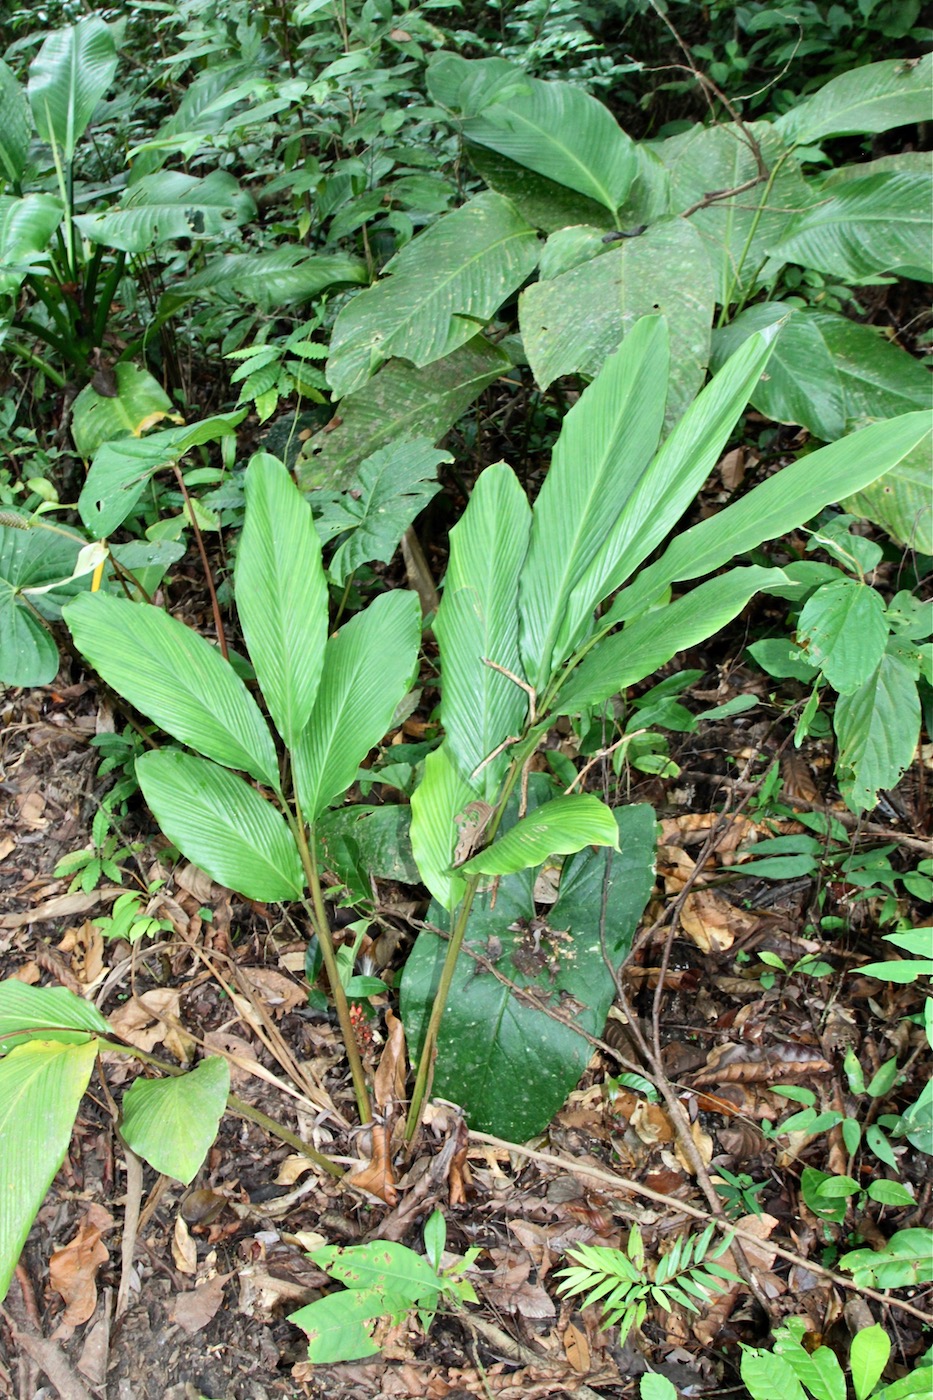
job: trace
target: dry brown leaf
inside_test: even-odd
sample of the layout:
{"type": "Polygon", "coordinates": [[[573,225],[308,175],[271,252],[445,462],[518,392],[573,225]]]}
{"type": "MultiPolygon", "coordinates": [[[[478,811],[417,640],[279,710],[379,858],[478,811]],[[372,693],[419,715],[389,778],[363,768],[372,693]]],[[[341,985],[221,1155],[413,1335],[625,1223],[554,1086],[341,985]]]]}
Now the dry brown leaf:
{"type": "Polygon", "coordinates": [[[184,891],[192,895],[199,905],[206,905],[211,901],[217,892],[217,888],[209,875],[191,862],[175,869],[174,876],[175,884],[184,891]]]}
{"type": "Polygon", "coordinates": [[[404,1029],[402,1023],[393,1013],[391,1009],[386,1010],[387,1039],[374,1077],[373,1088],[375,1102],[384,1111],[401,1103],[405,1094],[406,1066],[404,1029]]]}
{"type": "Polygon", "coordinates": [[[253,1046],[247,1040],[228,1031],[209,1031],[203,1036],[205,1049],[223,1055],[228,1061],[231,1077],[231,1083],[234,1088],[241,1087],[261,1072],[261,1067],[255,1055],[253,1046]]]}
{"type": "Polygon", "coordinates": [[[572,1323],[566,1327],[563,1336],[564,1351],[568,1362],[577,1374],[583,1376],[588,1375],[591,1369],[591,1355],[586,1336],[572,1323]]]}
{"type": "Polygon", "coordinates": [[[742,447],[737,447],[724,454],[718,465],[720,479],[724,488],[728,491],[733,491],[741,484],[744,478],[746,466],[746,449],[742,447]]]}
{"type": "Polygon", "coordinates": [[[808,764],[802,753],[790,750],[784,754],[781,760],[781,773],[785,795],[792,799],[796,798],[806,802],[816,802],[819,798],[819,791],[814,781],[808,764]]]}
{"type": "Polygon", "coordinates": [[[0,839],[0,861],[2,861],[15,849],[16,843],[14,838],[10,836],[5,836],[0,839]]]}
{"type": "Polygon", "coordinates": [[[715,892],[708,890],[693,890],[685,899],[680,918],[681,928],[704,953],[717,953],[729,949],[737,936],[748,934],[758,927],[758,919],[737,908],[715,892]]]}
{"type": "Polygon", "coordinates": [[[283,1160],[274,1179],[276,1185],[293,1186],[313,1165],[311,1159],[299,1153],[291,1154],[283,1160]]]}
{"type": "Polygon", "coordinates": [[[81,925],[67,930],[64,938],[58,946],[60,951],[69,953],[71,970],[80,983],[86,987],[94,985],[104,971],[103,946],[103,938],[97,925],[91,920],[84,920],[81,925]]]}
{"type": "Polygon", "coordinates": [[[181,1214],[176,1217],[173,1233],[172,1246],[172,1254],[175,1265],[180,1273],[194,1275],[197,1271],[197,1247],[181,1214]]]}
{"type": "Polygon", "coordinates": [[[643,1099],[639,1099],[630,1116],[630,1125],[643,1143],[650,1146],[659,1143],[671,1143],[675,1137],[675,1132],[666,1111],[658,1104],[653,1104],[643,1099]]]}
{"type": "MultiPolygon", "coordinates": [[[[710,1164],[713,1152],[713,1139],[703,1128],[698,1118],[691,1125],[691,1137],[704,1167],[710,1164]]],[[[692,1175],[696,1174],[692,1164],[679,1139],[675,1145],[675,1154],[678,1161],[685,1170],[692,1175]]]]}
{"type": "Polygon", "coordinates": [[[241,973],[243,980],[260,993],[265,1006],[277,1016],[281,1016],[307,1003],[307,986],[303,986],[281,972],[267,968],[249,968],[241,973]]]}
{"type": "Polygon", "coordinates": [[[217,1275],[191,1290],[176,1295],[170,1311],[171,1320],[189,1334],[194,1334],[203,1329],[213,1318],[222,1304],[224,1287],[227,1281],[233,1276],[232,1272],[224,1275],[217,1275]]]}
{"type": "Polygon", "coordinates": [[[88,894],[75,892],[54,896],[36,907],[21,912],[4,915],[0,921],[0,927],[9,929],[21,927],[32,923],[47,922],[62,918],[86,913],[102,904],[110,903],[125,891],[118,886],[100,888],[88,894]]]}
{"type": "Polygon", "coordinates": [[[66,1245],[52,1254],[49,1263],[50,1286],[65,1299],[66,1308],[58,1326],[73,1327],[81,1325],[93,1316],[97,1302],[96,1274],[100,1266],[108,1261],[109,1253],[101,1238],[103,1231],[112,1227],[112,1217],[100,1207],[92,1207],[82,1221],[74,1238],[66,1245]]]}
{"type": "Polygon", "coordinates": [[[371,1126],[372,1148],[372,1157],[370,1161],[352,1170],[346,1179],[347,1183],[371,1193],[391,1206],[395,1206],[398,1201],[398,1195],[393,1168],[388,1154],[389,1148],[385,1126],[374,1122],[371,1126]]]}
{"type": "Polygon", "coordinates": [[[155,988],[134,997],[110,1016],[110,1023],[121,1036],[139,1049],[149,1052],[160,1043],[184,1063],[190,1058],[194,1048],[194,1041],[185,1032],[178,1019],[181,994],[179,990],[170,988],[155,988]]]}

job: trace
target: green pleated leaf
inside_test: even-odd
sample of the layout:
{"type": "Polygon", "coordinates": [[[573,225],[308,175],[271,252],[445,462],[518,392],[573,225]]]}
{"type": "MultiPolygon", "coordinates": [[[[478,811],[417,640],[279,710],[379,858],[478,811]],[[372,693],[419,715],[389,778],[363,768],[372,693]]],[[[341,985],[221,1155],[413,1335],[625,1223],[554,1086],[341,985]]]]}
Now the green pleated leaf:
{"type": "Polygon", "coordinates": [[[572,714],[597,703],[654,673],[672,657],[710,637],[737,616],[756,592],[772,584],[788,581],[782,570],[754,566],[733,569],[696,587],[673,603],[661,605],[637,618],[619,632],[596,644],[558,692],[555,713],[572,714]]]}
{"type": "Polygon", "coordinates": [[[898,273],[933,281],[930,241],[930,209],[933,202],[933,175],[890,171],[852,180],[833,188],[827,197],[795,218],[780,239],[768,248],[773,258],[799,264],[856,283],[884,274],[898,273]]]}
{"type": "Polygon", "coordinates": [[[338,316],[332,336],[326,375],[336,398],[360,388],[384,360],[400,356],[420,368],[444,357],[471,340],[536,266],[539,250],[537,235],[507,199],[487,191],[443,218],[411,242],[388,263],[380,283],[352,298],[338,316]]]}
{"type": "Polygon", "coordinates": [[[443,359],[419,369],[401,360],[390,361],[366,385],[341,401],[338,425],[331,432],[317,434],[310,440],[295,468],[301,489],[325,486],[349,488],[361,463],[375,451],[404,438],[424,437],[437,443],[487,386],[510,369],[513,361],[502,349],[477,336],[443,359]]]}
{"type": "Polygon", "coordinates": [[[836,767],[840,791],[849,808],[856,812],[870,810],[876,805],[878,790],[893,788],[913,759],[919,736],[921,714],[915,672],[896,655],[886,654],[867,682],[852,693],[839,696],[834,710],[833,723],[839,746],[836,767]]]}
{"type": "Polygon", "coordinates": [[[46,1041],[60,1040],[66,1043],[84,1043],[88,1034],[105,1035],[111,1033],[108,1023],[91,1003],[62,987],[31,987],[14,977],[0,982],[0,1054],[5,1054],[7,1050],[24,1039],[37,1036],[46,1041]]]}
{"type": "Polygon", "coordinates": [[[221,237],[256,214],[255,203],[228,172],[214,169],[201,178],[175,171],[162,170],[129,186],[121,207],[76,217],[75,224],[89,241],[131,253],[139,253],[176,239],[206,240],[221,237]]]}
{"type": "Polygon", "coordinates": [[[621,595],[610,611],[614,620],[635,616],[659,598],[673,581],[701,577],[766,540],[778,538],[814,517],[824,506],[864,487],[895,467],[930,437],[931,414],[915,411],[865,428],[792,463],[716,515],[679,534],[658,561],[642,571],[637,581],[621,595]]]}
{"type": "Polygon", "coordinates": [[[715,274],[717,303],[727,305],[746,298],[758,284],[759,273],[771,247],[784,235],[792,220],[818,197],[802,177],[797,161],[786,158],[786,149],[769,122],[757,122],[738,127],[736,123],[707,127],[698,125],[687,132],[667,139],[655,148],[671,175],[671,211],[677,214],[703,201],[708,190],[737,188],[758,177],[758,164],[745,136],[748,131],[759,144],[766,167],[777,172],[772,181],[744,189],[732,198],[719,200],[692,213],[689,220],[704,241],[715,274]]]}
{"type": "Polygon", "coordinates": [[[102,20],[92,17],[58,30],[48,35],[30,67],[27,91],[35,125],[40,137],[56,147],[64,164],[71,164],[77,143],[89,124],[97,106],[109,87],[117,69],[117,56],[112,34],[102,20]]]}
{"type": "Polygon", "coordinates": [[[273,740],[259,708],[229,663],[199,634],[154,606],[136,604],[99,593],[78,595],[63,612],[78,648],[110,686],[172,736],[226,767],[245,771],[274,789],[279,787],[278,766],[273,740]]]}
{"type": "Polygon", "coordinates": [[[529,550],[520,580],[521,650],[527,676],[539,693],[578,640],[598,599],[574,592],[632,496],[657,447],[664,410],[668,369],[667,329],[663,318],[647,317],[638,323],[567,415],[553,453],[551,465],[535,504],[529,550]]]}
{"type": "Polygon", "coordinates": [[[5,1297],[23,1245],[48,1188],[63,1161],[80,1101],[88,1084],[97,1053],[97,1040],[91,1039],[80,1045],[35,1040],[15,1047],[0,1063],[0,1180],[4,1185],[0,1197],[0,1301],[5,1297]]]}
{"type": "Polygon", "coordinates": [[[21,197],[0,195],[0,294],[9,296],[15,293],[28,273],[35,270],[47,270],[46,250],[53,235],[60,224],[63,210],[62,202],[49,194],[29,193],[21,197]]]}
{"type": "MultiPolygon", "coordinates": [[[[543,276],[520,294],[521,337],[537,382],[544,389],[559,376],[579,372],[594,377],[640,318],[658,311],[667,319],[671,345],[671,368],[666,418],[671,427],[695,396],[704,379],[710,351],[710,331],[715,301],[714,278],[702,237],[683,219],[668,219],[651,225],[641,237],[629,239],[607,252],[597,232],[597,256],[589,255],[558,275],[543,276]]],[[[546,245],[553,253],[554,237],[546,245]]]]}
{"type": "Polygon", "coordinates": [[[245,477],[246,514],[236,561],[235,590],[237,609],[250,655],[269,713],[287,747],[294,748],[310,714],[318,690],[328,626],[327,586],[321,559],[321,546],[310,508],[280,461],[264,452],[253,455],[245,477]]]}
{"type": "Polygon", "coordinates": [[[823,441],[831,441],[870,422],[926,407],[931,399],[929,373],[915,358],[892,344],[871,327],[858,324],[839,314],[775,302],[763,302],[746,310],[714,336],[713,367],[718,367],[753,331],[773,334],[773,349],[766,372],[749,395],[754,406],[771,419],[803,426],[823,441]]]}
{"type": "MultiPolygon", "coordinates": [[[[712,471],[770,357],[767,335],[737,352],[705,388],[673,430],[635,485],[614,525],[574,591],[569,616],[581,617],[622,585],[678,522],[712,471]]],[[[562,633],[558,646],[566,649],[571,638],[562,633]]]]}
{"type": "Polygon", "coordinates": [[[486,469],[478,478],[464,515],[450,533],[450,554],[442,601],[433,627],[441,648],[442,683],[442,715],[449,751],[464,778],[492,800],[511,757],[507,749],[476,771],[507,737],[518,735],[528,711],[528,695],[515,682],[486,663],[491,661],[523,680],[519,648],[518,580],[528,545],[532,513],[525,494],[510,467],[501,462],[486,469]]]}
{"type": "Polygon", "coordinates": [[[422,880],[439,904],[448,910],[453,910],[462,899],[467,883],[461,874],[451,869],[458,839],[457,818],[463,816],[469,804],[480,796],[479,789],[470,785],[461,775],[445,744],[426,757],[423,776],[411,799],[412,816],[410,834],[412,850],[422,880]]]}
{"type": "Polygon", "coordinates": [[[634,144],[603,104],[580,88],[567,83],[528,79],[525,92],[511,92],[505,100],[489,104],[480,114],[465,121],[462,128],[468,140],[491,149],[557,183],[563,185],[601,204],[613,217],[626,198],[636,171],[634,144]]]}
{"type": "Polygon", "coordinates": [[[19,181],[25,168],[29,147],[31,120],[25,91],[12,71],[5,62],[0,61],[0,172],[7,183],[14,184],[19,181]]]}
{"type": "Polygon", "coordinates": [[[596,797],[586,794],[559,797],[544,804],[519,822],[497,841],[458,868],[465,874],[503,875],[516,873],[542,863],[549,855],[574,853],[589,845],[610,846],[618,850],[618,832],[612,811],[596,797]]]}
{"type": "Polygon", "coordinates": [[[900,126],[929,120],[930,92],[933,79],[933,58],[928,54],[921,59],[887,60],[854,68],[835,77],[816,93],[796,104],[775,122],[776,129],[784,140],[803,145],[815,143],[830,135],[878,133],[900,126]]]}
{"type": "Polygon", "coordinates": [[[230,1085],[229,1067],[225,1058],[214,1056],[204,1060],[188,1073],[158,1080],[137,1079],[123,1097],[121,1133],[128,1146],[158,1172],[188,1185],[200,1169],[214,1140],[226,1103],[230,1085]]]}
{"type": "Polygon", "coordinates": [[[299,899],[305,884],[298,850],[284,817],[241,777],[202,759],[171,749],[147,753],[136,761],[136,772],[143,794],[164,833],[191,860],[221,884],[261,903],[299,899]]]}
{"type": "Polygon", "coordinates": [[[350,785],[369,750],[386,734],[398,705],[411,683],[416,670],[421,631],[421,615],[417,594],[400,590],[379,595],[364,612],[358,613],[327,642],[322,673],[314,709],[293,751],[294,780],[304,818],[309,824],[350,785]]]}
{"type": "Polygon", "coordinates": [[[105,443],[97,450],[78,502],[83,523],[98,537],[107,536],[126,519],[154,472],[179,460],[193,447],[232,435],[247,412],[245,408],[233,414],[212,417],[189,426],[182,426],[153,433],[143,439],[127,438],[105,443]]]}

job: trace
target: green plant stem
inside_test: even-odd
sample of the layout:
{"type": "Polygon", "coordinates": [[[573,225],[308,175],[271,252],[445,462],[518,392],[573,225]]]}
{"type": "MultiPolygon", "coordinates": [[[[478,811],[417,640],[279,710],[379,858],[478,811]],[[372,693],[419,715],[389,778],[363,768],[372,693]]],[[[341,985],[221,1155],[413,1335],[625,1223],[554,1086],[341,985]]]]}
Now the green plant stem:
{"type": "Polygon", "coordinates": [[[286,812],[298,847],[306,879],[311,892],[312,907],[311,922],[319,941],[325,968],[329,981],[349,1063],[360,1120],[364,1124],[372,1121],[372,1110],[364,1071],[344,986],[341,980],[331,931],[323,899],[313,839],[309,842],[300,808],[296,800],[296,815],[286,812]]]}
{"type": "Polygon", "coordinates": [[[405,1131],[406,1141],[411,1141],[419,1125],[422,1107],[433,1065],[434,1050],[440,1025],[446,1005],[456,964],[465,934],[475,896],[482,876],[475,875],[469,878],[450,939],[437,990],[434,997],[431,1014],[424,1038],[405,1131]]]}
{"type": "Polygon", "coordinates": [[[188,491],[178,463],[173,461],[172,468],[184,501],[194,534],[211,600],[212,610],[219,650],[225,660],[229,659],[224,628],[210,566],[202,536],[188,491]]]}
{"type": "MultiPolygon", "coordinates": [[[[339,1166],[307,1144],[296,1134],[276,1120],[250,1105],[230,1092],[226,1101],[226,1108],[238,1116],[254,1123],[310,1159],[335,1179],[341,1179],[345,1173],[339,1166]]],[[[177,1077],[188,1072],[181,1067],[162,1060],[136,1047],[99,1039],[100,1048],[132,1057],[159,1070],[168,1076],[177,1077]]]]}
{"type": "MultiPolygon", "coordinates": [[[[739,284],[744,264],[777,176],[785,159],[783,154],[776,162],[769,174],[762,196],[753,218],[740,256],[733,272],[730,284],[725,295],[717,323],[717,329],[721,329],[729,313],[729,308],[733,294],[739,284]]],[[[733,315],[738,315],[747,300],[747,294],[742,294],[735,311],[733,315]]]]}
{"type": "Polygon", "coordinates": [[[11,340],[8,344],[10,350],[26,363],[44,373],[59,389],[63,389],[67,382],[65,377],[45,360],[28,349],[19,342],[11,340]]]}
{"type": "MultiPolygon", "coordinates": [[[[464,938],[474,899],[483,875],[469,877],[449,942],[422,1047],[405,1130],[406,1141],[411,1141],[419,1125],[422,1107],[433,1066],[434,1051],[456,964],[464,938]]],[[[507,804],[526,759],[537,744],[539,736],[536,728],[523,738],[510,767],[486,833],[486,845],[493,840],[500,824],[507,804]]]]}

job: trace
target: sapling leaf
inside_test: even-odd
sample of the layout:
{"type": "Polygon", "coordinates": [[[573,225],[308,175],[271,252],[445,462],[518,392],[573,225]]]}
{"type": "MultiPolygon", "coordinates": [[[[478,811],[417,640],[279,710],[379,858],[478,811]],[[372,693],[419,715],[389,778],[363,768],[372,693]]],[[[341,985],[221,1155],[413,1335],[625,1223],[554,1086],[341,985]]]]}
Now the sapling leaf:
{"type": "Polygon", "coordinates": [[[0,1062],[0,1181],[4,1182],[0,1197],[0,1301],[5,1296],[21,1250],[47,1190],[64,1159],[78,1107],[89,1080],[97,1053],[97,1040],[90,1036],[81,1044],[65,1044],[58,1041],[33,1040],[15,1047],[0,1062]]]}
{"type": "Polygon", "coordinates": [[[803,651],[803,660],[820,668],[828,681],[839,694],[850,694],[867,681],[879,663],[884,652],[888,633],[883,600],[875,589],[852,579],[841,579],[816,590],[806,602],[800,616],[797,632],[803,651]]]}
{"type": "Polygon", "coordinates": [[[277,790],[279,786],[278,764],[271,735],[255,701],[227,661],[203,637],[158,608],[96,593],[78,595],[63,612],[78,648],[110,686],[172,736],[228,768],[240,769],[277,790]]]}
{"type": "Polygon", "coordinates": [[[66,1043],[83,1043],[89,1034],[110,1035],[110,1026],[93,1004],[63,987],[31,987],[15,977],[0,982],[0,1054],[4,1054],[14,1045],[26,1039],[38,1037],[46,1041],[59,1040],[66,1043]]]}
{"type": "Polygon", "coordinates": [[[236,604],[251,660],[271,716],[287,747],[294,747],[309,718],[316,697],[323,663],[328,623],[327,587],[321,559],[321,548],[311,511],[282,462],[264,452],[253,455],[245,476],[246,515],[236,559],[236,604]]]}
{"type": "Polygon", "coordinates": [[[312,713],[293,749],[294,780],[304,819],[310,823],[336,798],[346,790],[369,751],[384,735],[415,674],[421,631],[421,615],[416,593],[399,590],[379,595],[365,611],[356,614],[326,644],[322,674],[312,713]]]}
{"type": "Polygon", "coordinates": [[[402,1317],[411,1306],[406,1298],[396,1298],[381,1290],[365,1289],[338,1292],[319,1299],[289,1315],[288,1320],[308,1334],[308,1358],[319,1365],[355,1360],[378,1354],[379,1348],[373,1341],[365,1324],[383,1316],[402,1317]]]}
{"type": "Polygon", "coordinates": [[[807,1400],[807,1396],[788,1361],[775,1353],[745,1347],[740,1366],[742,1379],[753,1400],[807,1400]]]}
{"type": "Polygon", "coordinates": [[[518,579],[528,547],[531,513],[525,494],[508,464],[500,463],[486,469],[478,479],[464,515],[450,533],[450,556],[441,605],[433,626],[441,648],[443,682],[441,708],[448,750],[463,778],[490,800],[494,800],[503,775],[512,758],[505,740],[519,735],[529,710],[529,696],[519,683],[524,680],[519,651],[518,579]]]}
{"type": "Polygon", "coordinates": [[[865,683],[853,692],[839,696],[834,710],[833,723],[839,746],[837,769],[841,794],[852,811],[869,810],[876,805],[878,788],[893,788],[913,758],[920,730],[920,707],[915,676],[901,658],[888,652],[865,683]]]}
{"type": "Polygon", "coordinates": [[[150,1080],[139,1077],[123,1096],[121,1132],[128,1146],[159,1172],[188,1185],[199,1170],[213,1142],[226,1105],[230,1082],[229,1066],[223,1057],[213,1056],[202,1061],[192,1070],[182,1075],[150,1080]]]}
{"type": "Polygon", "coordinates": [[[470,117],[462,126],[467,139],[487,147],[532,170],[603,205],[613,218],[627,196],[636,172],[635,145],[603,104],[579,87],[563,82],[524,78],[523,91],[511,91],[503,100],[487,104],[480,115],[470,117]]]}
{"type": "Polygon", "coordinates": [[[658,392],[658,383],[666,385],[669,362],[667,325],[661,317],[645,317],[635,326],[564,419],[547,476],[535,503],[528,554],[520,576],[521,651],[527,678],[540,694],[554,671],[570,655],[602,594],[601,582],[574,594],[629,501],[637,494],[640,482],[655,453],[663,420],[664,394],[658,392]]]}
{"type": "Polygon", "coordinates": [[[452,460],[450,454],[434,447],[428,438],[395,442],[375,452],[362,463],[350,489],[342,495],[320,497],[323,504],[317,515],[317,530],[329,537],[349,531],[349,536],[333,553],[328,572],[339,586],[351,573],[365,563],[375,561],[388,563],[397,549],[402,535],[441,488],[435,476],[438,464],[452,460]]]}
{"type": "Polygon", "coordinates": [[[466,881],[462,874],[451,870],[458,838],[457,819],[479,795],[479,788],[471,786],[461,775],[446,744],[427,756],[422,780],[412,795],[411,804],[412,814],[410,837],[413,854],[422,879],[436,900],[447,910],[452,910],[460,901],[466,889],[466,881]]]}
{"type": "Polygon", "coordinates": [[[136,770],[141,789],[162,830],[180,850],[219,883],[259,902],[299,899],[305,886],[299,852],[287,823],[275,808],[242,778],[214,764],[173,749],[147,753],[137,759],[136,770]]]}
{"type": "Polygon", "coordinates": [[[116,73],[118,59],[112,31],[100,18],[94,16],[55,31],[47,36],[30,66],[27,92],[37,132],[42,139],[57,147],[65,164],[73,160],[77,144],[116,73]]]}
{"type": "Polygon", "coordinates": [[[849,1367],[856,1400],[867,1400],[883,1373],[891,1351],[891,1342],[884,1328],[877,1323],[858,1331],[851,1341],[849,1367]]]}
{"type": "Polygon", "coordinates": [[[517,823],[505,835],[459,867],[464,874],[506,875],[539,865],[550,855],[574,853],[589,845],[611,846],[618,851],[618,831],[612,811],[594,795],[582,794],[559,797],[546,803],[517,823]]]}

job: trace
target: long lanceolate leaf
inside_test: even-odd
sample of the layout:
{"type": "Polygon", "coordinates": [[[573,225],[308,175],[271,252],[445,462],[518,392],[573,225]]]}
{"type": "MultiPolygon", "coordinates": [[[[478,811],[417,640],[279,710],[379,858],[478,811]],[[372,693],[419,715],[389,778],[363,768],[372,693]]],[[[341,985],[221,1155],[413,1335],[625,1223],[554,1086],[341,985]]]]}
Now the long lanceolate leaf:
{"type": "Polygon", "coordinates": [[[381,363],[395,355],[422,367],[447,355],[471,339],[537,265],[539,247],[536,235],[508,199],[486,191],[415,239],[390,261],[379,284],[351,299],[336,319],[326,377],[338,398],[361,387],[381,363]]]}
{"type": "Polygon", "coordinates": [[[57,146],[65,163],[71,163],[78,141],[88,126],[95,109],[107,90],[115,74],[118,60],[112,36],[107,26],[95,17],[57,31],[47,37],[31,66],[28,84],[28,95],[36,127],[41,137],[57,146]]]}
{"type": "Polygon", "coordinates": [[[305,821],[310,823],[349,786],[366,754],[386,734],[396,708],[410,684],[416,668],[421,626],[420,608],[415,593],[398,591],[381,595],[363,612],[358,614],[328,641],[318,694],[308,722],[293,752],[295,785],[305,821]]]}
{"type": "Polygon", "coordinates": [[[310,715],[319,684],[328,627],[327,590],[321,558],[321,547],[310,507],[294,485],[284,465],[275,458],[261,452],[252,458],[245,476],[246,516],[236,563],[236,603],[246,642],[270,714],[287,747],[294,747],[310,715]]]}
{"type": "Polygon", "coordinates": [[[488,106],[483,113],[463,123],[467,139],[496,151],[514,161],[603,205],[613,217],[624,201],[636,173],[635,146],[604,105],[581,89],[567,83],[529,80],[527,92],[510,93],[506,100],[488,106]]]}
{"type": "Polygon", "coordinates": [[[665,396],[657,387],[667,382],[668,362],[667,328],[662,318],[651,317],[641,320],[566,417],[547,477],[536,502],[527,559],[520,579],[521,649],[526,675],[536,690],[541,691],[581,634],[592,604],[574,593],[634,492],[656,449],[663,418],[665,396]]]}
{"type": "Polygon", "coordinates": [[[278,764],[272,737],[256,703],[230,665],[205,639],[158,608],[139,605],[99,593],[76,596],[63,613],[79,650],[112,688],[178,740],[226,767],[243,770],[273,788],[279,789],[278,764]]]}
{"type": "Polygon", "coordinates": [[[557,650],[569,654],[574,629],[584,623],[596,605],[622,585],[647,556],[673,528],[708,477],[768,361],[773,332],[741,347],[744,352],[735,354],[689,408],[638,481],[610,533],[572,593],[566,621],[559,635],[557,650]]]}
{"type": "Polygon", "coordinates": [[[0,1063],[0,1180],[4,1184],[0,1196],[0,1300],[5,1296],[21,1250],[47,1190],[65,1156],[81,1097],[86,1089],[97,1055],[97,1041],[89,1037],[83,1045],[35,1040],[16,1047],[0,1063]]]}
{"type": "Polygon", "coordinates": [[[463,778],[446,744],[427,756],[422,780],[412,795],[411,804],[412,816],[410,832],[412,851],[422,879],[436,900],[449,911],[454,909],[466,892],[466,879],[452,868],[458,836],[457,819],[464,815],[469,804],[480,796],[479,790],[463,778]]]}
{"type": "Polygon", "coordinates": [[[528,546],[531,512],[527,498],[510,467],[503,462],[486,468],[477,481],[467,511],[450,534],[450,558],[442,601],[434,626],[441,650],[443,686],[441,707],[449,751],[464,778],[476,784],[491,801],[510,759],[507,749],[492,757],[505,740],[518,734],[528,710],[528,694],[504,672],[523,679],[519,651],[518,579],[528,546]]]}
{"type": "Polygon", "coordinates": [[[285,820],[276,809],[242,778],[217,765],[173,749],[147,753],[137,760],[136,770],[141,789],[162,830],[183,853],[219,883],[261,902],[299,899],[305,885],[297,847],[285,820]]]}
{"type": "Polygon", "coordinates": [[[931,414],[919,410],[871,425],[791,464],[723,511],[678,535],[659,560],[644,570],[635,584],[621,593],[603,622],[618,621],[636,616],[661,597],[672,582],[697,578],[712,571],[766,540],[775,539],[813,518],[824,506],[863,489],[930,438],[931,414]]]}

